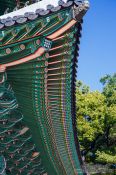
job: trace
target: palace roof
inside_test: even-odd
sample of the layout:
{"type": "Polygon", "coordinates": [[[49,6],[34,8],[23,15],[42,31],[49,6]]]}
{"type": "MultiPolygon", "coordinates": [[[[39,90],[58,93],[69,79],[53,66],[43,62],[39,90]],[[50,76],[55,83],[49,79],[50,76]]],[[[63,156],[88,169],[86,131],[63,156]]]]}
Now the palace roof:
{"type": "MultiPolygon", "coordinates": [[[[0,16],[0,154],[3,156],[2,163],[7,163],[0,169],[6,170],[6,174],[15,175],[13,174],[30,175],[48,175],[83,175],[86,171],[83,162],[82,162],[77,134],[76,121],[76,99],[75,95],[76,73],[79,52],[79,48],[82,26],[83,18],[89,7],[88,1],[73,1],[43,0],[40,2],[30,1],[28,2],[33,4],[13,11],[14,7],[19,6],[19,1],[13,3],[10,8],[12,12],[0,16]]],[[[4,10],[6,6],[2,5],[4,10]]],[[[7,7],[11,5],[8,3],[7,7]]]]}

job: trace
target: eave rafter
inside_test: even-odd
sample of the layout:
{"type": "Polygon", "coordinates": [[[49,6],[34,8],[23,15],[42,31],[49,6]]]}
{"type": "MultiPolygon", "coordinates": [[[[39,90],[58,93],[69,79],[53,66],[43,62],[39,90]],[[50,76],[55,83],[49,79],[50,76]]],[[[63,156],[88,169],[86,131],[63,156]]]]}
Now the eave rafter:
{"type": "MultiPolygon", "coordinates": [[[[71,20],[62,27],[55,32],[50,35],[46,36],[47,39],[54,40],[62,35],[69,29],[77,23],[78,20],[79,22],[82,18],[82,17],[87,10],[89,6],[87,6],[89,5],[85,3],[85,4],[82,5],[82,3],[80,7],[78,4],[77,8],[75,5],[74,8],[74,18],[76,18],[71,20]],[[79,19],[78,17],[79,15],[79,19]],[[81,15],[81,19],[80,17],[81,15]]],[[[36,53],[31,56],[26,57],[21,60],[17,61],[15,61],[12,63],[5,64],[2,66],[0,68],[1,71],[5,70],[6,67],[12,66],[23,63],[27,61],[30,61],[31,59],[35,59],[37,56],[38,53],[38,57],[42,55],[45,51],[45,49],[43,48],[39,48],[38,51],[34,52],[36,53]]],[[[45,30],[44,30],[40,33],[37,34],[36,32],[36,34],[37,36],[43,34],[46,30],[50,30],[48,29],[51,28],[55,25],[57,24],[57,23],[55,24],[54,25],[48,28],[45,30]]],[[[22,39],[20,38],[18,41],[19,41],[22,39]]],[[[35,36],[34,34],[33,38],[35,36]]],[[[8,43],[9,42],[5,43],[8,44],[8,43]]],[[[10,40],[11,42],[11,39],[10,40]]]]}
{"type": "MultiPolygon", "coordinates": [[[[21,136],[17,139],[12,138],[7,146],[8,157],[5,153],[5,157],[8,163],[7,168],[11,173],[30,174],[28,175],[39,174],[50,174],[52,169],[52,175],[70,174],[71,175],[82,175],[84,171],[81,160],[77,138],[75,111],[76,113],[75,104],[75,94],[76,68],[79,46],[78,48],[80,34],[81,28],[82,30],[81,24],[83,16],[86,12],[89,6],[87,2],[69,1],[63,4],[61,0],[59,6],[54,8],[49,6],[49,10],[36,12],[36,14],[27,14],[15,19],[9,19],[12,21],[0,21],[0,27],[2,32],[0,34],[1,37],[0,42],[0,76],[5,75],[1,79],[0,86],[4,85],[6,74],[7,72],[8,81],[11,85],[15,93],[21,112],[24,116],[24,121],[27,125],[22,128],[20,132],[21,133],[31,130],[33,141],[35,145],[28,143],[31,137],[32,136],[25,137],[21,136]],[[27,151],[30,154],[24,154],[23,149],[27,151]],[[11,166],[14,159],[15,161],[14,167],[11,166]],[[14,147],[12,148],[12,143],[13,141],[14,147]],[[30,144],[31,148],[27,148],[30,144]],[[8,29],[5,28],[8,24],[8,29]],[[24,143],[27,143],[27,147],[24,143]],[[44,15],[44,20],[42,21],[44,15]]],[[[14,119],[14,124],[10,119],[8,122],[2,120],[5,124],[2,123],[2,129],[0,134],[4,133],[2,137],[2,145],[6,144],[5,139],[5,134],[8,135],[7,131],[13,133],[6,127],[15,127],[15,124],[23,121],[23,116],[19,115],[19,119],[14,119]]],[[[5,102],[6,108],[0,111],[2,115],[6,115],[5,111],[9,102],[5,102]]],[[[10,104],[11,108],[14,103],[16,104],[16,98],[15,103],[11,98],[10,104]]],[[[4,105],[4,102],[2,98],[0,105],[4,105]]],[[[10,90],[8,86],[6,90],[13,94],[10,90]]],[[[4,154],[4,150],[3,148],[2,154],[4,154]]]]}
{"type": "MultiPolygon", "coordinates": [[[[26,21],[23,19],[27,19],[25,18],[29,17],[29,14],[23,17],[24,16],[19,17],[15,20],[20,19],[19,27],[17,25],[16,28],[14,24],[13,24],[5,29],[3,31],[3,23],[9,20],[3,19],[1,19],[1,24],[0,22],[1,30],[1,36],[0,40],[1,46],[13,43],[17,41],[17,42],[37,36],[40,36],[46,34],[47,31],[53,31],[53,27],[54,28],[60,24],[63,20],[64,18],[67,19],[67,20],[64,20],[64,24],[66,24],[68,21],[72,19],[68,19],[65,15],[64,17],[64,10],[67,10],[67,7],[73,8],[73,17],[76,21],[80,21],[81,20],[83,16],[86,12],[89,6],[88,3],[80,3],[80,4],[75,1],[74,6],[72,1],[70,1],[69,0],[68,5],[62,4],[58,9],[59,11],[62,7],[62,13],[60,12],[61,15],[55,15],[53,18],[52,16],[48,17],[45,14],[46,20],[45,18],[44,22],[40,20],[40,23],[37,19],[38,15],[36,13],[36,18],[32,18],[30,22],[28,22],[25,24],[26,21]],[[6,30],[11,27],[12,27],[12,25],[14,25],[14,30],[6,30]],[[34,25],[31,26],[32,20],[34,21],[34,25]],[[41,29],[36,29],[39,27],[41,29]],[[17,28],[17,26],[18,27],[18,31],[17,28]],[[24,26],[23,24],[24,22],[24,26]],[[49,26],[50,24],[50,28],[49,26]]],[[[13,21],[16,19],[12,19],[13,21]]],[[[52,11],[52,13],[51,16],[53,13],[52,11]]],[[[32,15],[31,13],[30,15],[32,15]]],[[[9,24],[10,25],[10,21],[9,24]]]]}

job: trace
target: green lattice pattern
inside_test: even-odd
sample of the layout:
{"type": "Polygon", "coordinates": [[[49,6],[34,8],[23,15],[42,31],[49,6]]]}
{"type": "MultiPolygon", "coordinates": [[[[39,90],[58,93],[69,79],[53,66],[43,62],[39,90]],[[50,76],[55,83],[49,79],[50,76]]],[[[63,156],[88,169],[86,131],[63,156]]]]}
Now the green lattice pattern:
{"type": "MultiPolygon", "coordinates": [[[[64,9],[43,18],[43,17],[32,21],[28,21],[23,24],[18,24],[12,27],[2,29],[0,32],[0,64],[9,63],[18,60],[35,53],[38,48],[42,47],[46,49],[45,53],[41,57],[37,57],[33,60],[16,66],[7,68],[6,72],[8,78],[5,84],[0,83],[1,96],[0,107],[1,117],[1,128],[0,132],[1,136],[1,154],[5,156],[7,163],[7,167],[6,169],[8,174],[34,175],[38,174],[59,175],[83,175],[83,171],[80,162],[80,157],[76,150],[80,148],[76,144],[76,136],[74,136],[75,126],[75,121],[74,117],[75,113],[74,104],[74,94],[75,78],[76,58],[78,50],[77,44],[79,43],[80,32],[81,26],[80,21],[75,25],[53,41],[47,40],[46,37],[59,29],[69,22],[73,17],[73,7],[69,7],[64,9]],[[50,42],[51,47],[46,47],[45,42],[50,42]],[[25,128],[28,128],[25,133],[25,128]]],[[[3,76],[6,75],[1,74],[1,81],[3,76]]]]}
{"type": "MultiPolygon", "coordinates": [[[[26,125],[23,120],[23,116],[19,110],[17,102],[13,91],[11,87],[7,81],[6,74],[6,73],[2,74],[1,75],[1,79],[4,79],[4,81],[0,86],[0,154],[5,157],[6,161],[7,168],[6,170],[7,174],[13,175],[18,173],[27,174],[31,172],[35,174],[40,174],[45,172],[45,170],[43,166],[41,161],[40,154],[36,148],[35,144],[33,142],[32,136],[29,129],[26,125]]],[[[2,162],[1,169],[3,166],[3,160],[2,162]]]]}

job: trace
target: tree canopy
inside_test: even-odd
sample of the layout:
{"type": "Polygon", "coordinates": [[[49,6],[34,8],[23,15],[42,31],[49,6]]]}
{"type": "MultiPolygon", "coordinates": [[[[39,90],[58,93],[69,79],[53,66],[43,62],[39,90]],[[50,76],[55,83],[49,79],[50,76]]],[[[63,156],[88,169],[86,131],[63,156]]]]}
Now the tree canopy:
{"type": "Polygon", "coordinates": [[[108,163],[116,163],[116,149],[115,145],[116,141],[116,74],[112,75],[107,75],[100,80],[103,86],[103,91],[101,92],[97,91],[91,92],[89,87],[85,85],[80,81],[77,81],[76,97],[77,101],[76,105],[77,109],[76,113],[77,115],[77,127],[79,138],[79,139],[81,146],[82,154],[85,155],[86,160],[88,161],[92,160],[97,162],[108,163]]]}

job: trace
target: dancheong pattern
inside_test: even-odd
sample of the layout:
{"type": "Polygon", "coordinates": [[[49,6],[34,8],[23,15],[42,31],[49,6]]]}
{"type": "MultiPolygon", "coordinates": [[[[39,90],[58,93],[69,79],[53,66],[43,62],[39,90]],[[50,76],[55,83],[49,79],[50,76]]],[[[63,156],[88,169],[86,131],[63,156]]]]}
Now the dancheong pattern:
{"type": "Polygon", "coordinates": [[[46,10],[40,8],[35,10],[35,12],[26,12],[22,15],[18,15],[10,16],[11,12],[15,8],[16,11],[26,5],[26,10],[30,4],[34,5],[39,4],[39,2],[31,1],[28,2],[24,1],[13,0],[10,4],[8,0],[4,1],[0,0],[0,5],[1,12],[0,21],[0,174],[3,175],[71,175],[82,175],[87,174],[81,158],[77,136],[76,126],[75,91],[77,61],[79,48],[83,17],[89,7],[88,1],[59,1],[56,7],[48,4],[46,10]],[[4,11],[9,14],[9,16],[3,16],[4,11]]]}

